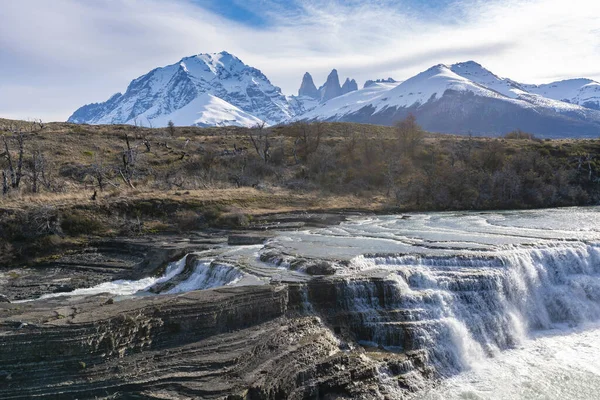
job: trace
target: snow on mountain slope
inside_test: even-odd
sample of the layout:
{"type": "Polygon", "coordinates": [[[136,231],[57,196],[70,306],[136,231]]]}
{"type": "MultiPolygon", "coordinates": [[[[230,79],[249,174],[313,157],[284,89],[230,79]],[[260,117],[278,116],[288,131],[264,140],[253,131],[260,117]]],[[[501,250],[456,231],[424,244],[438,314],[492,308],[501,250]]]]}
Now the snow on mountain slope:
{"type": "Polygon", "coordinates": [[[516,98],[518,97],[518,90],[522,90],[521,86],[517,83],[509,79],[499,77],[479,64],[473,61],[469,61],[461,63],[453,64],[450,68],[454,73],[472,81],[487,88],[495,91],[507,97],[516,98]]]}
{"type": "Polygon", "coordinates": [[[312,110],[319,106],[320,102],[318,98],[311,97],[306,95],[296,96],[292,95],[287,97],[287,99],[293,110],[295,115],[300,115],[312,110]]]}
{"type": "Polygon", "coordinates": [[[548,84],[536,85],[523,85],[524,89],[532,93],[551,99],[569,102],[575,104],[594,109],[600,110],[600,83],[594,81],[589,79],[569,79],[548,84]]]}
{"type": "Polygon", "coordinates": [[[296,119],[333,119],[354,113],[367,106],[373,108],[373,115],[388,108],[404,108],[417,105],[422,105],[431,101],[441,98],[448,89],[460,92],[470,92],[479,96],[495,98],[502,98],[507,101],[519,103],[524,107],[528,107],[529,103],[506,97],[495,91],[487,88],[457,74],[450,67],[439,64],[401,83],[374,83],[367,87],[330,100],[322,105],[307,113],[296,117],[296,119]]]}
{"type": "Polygon", "coordinates": [[[132,81],[124,94],[117,94],[104,103],[87,105],[80,108],[69,118],[69,122],[98,124],[135,123],[150,124],[154,126],[164,126],[170,119],[177,125],[192,125],[199,118],[198,113],[215,116],[221,113],[228,118],[238,114],[241,118],[238,125],[257,120],[272,124],[291,118],[295,113],[291,105],[278,87],[272,85],[265,75],[257,69],[248,66],[236,57],[226,52],[214,54],[202,54],[184,58],[177,63],[156,69],[132,81]],[[193,103],[202,107],[195,113],[189,111],[189,107],[193,103]],[[210,104],[210,112],[203,108],[210,104]],[[216,101],[214,97],[221,99],[223,102],[216,101]]]}
{"type": "Polygon", "coordinates": [[[600,112],[593,109],[528,92],[523,85],[509,79],[500,78],[476,63],[468,62],[448,66],[439,64],[401,83],[374,83],[360,90],[332,99],[301,115],[294,120],[318,120],[359,122],[389,125],[411,113],[415,114],[419,122],[425,129],[451,133],[479,132],[485,134],[502,134],[515,129],[527,129],[534,134],[553,136],[595,135],[600,134],[600,112]]]}
{"type": "Polygon", "coordinates": [[[203,126],[207,127],[212,126],[237,126],[250,127],[262,123],[260,119],[217,97],[210,94],[201,94],[189,103],[169,114],[157,116],[152,119],[147,117],[151,115],[155,115],[156,109],[152,108],[137,117],[142,121],[152,120],[153,126],[166,126],[170,120],[177,121],[189,121],[189,125],[203,126]]]}
{"type": "Polygon", "coordinates": [[[441,64],[433,67],[403,82],[389,92],[386,96],[389,100],[387,101],[387,106],[407,107],[417,103],[424,104],[429,101],[441,97],[446,90],[452,90],[464,92],[469,91],[479,96],[496,97],[502,96],[496,92],[474,82],[455,73],[447,66],[441,64]]]}

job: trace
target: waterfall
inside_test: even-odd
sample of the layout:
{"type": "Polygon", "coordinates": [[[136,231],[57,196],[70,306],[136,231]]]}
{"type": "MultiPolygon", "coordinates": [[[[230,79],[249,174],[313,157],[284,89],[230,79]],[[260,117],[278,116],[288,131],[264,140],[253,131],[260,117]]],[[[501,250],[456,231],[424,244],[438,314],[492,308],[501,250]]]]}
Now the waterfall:
{"type": "Polygon", "coordinates": [[[216,262],[212,260],[197,260],[193,272],[188,279],[178,284],[166,292],[168,294],[180,293],[195,290],[201,290],[224,286],[234,285],[242,279],[244,275],[240,270],[233,266],[228,264],[216,262]]]}
{"type": "MultiPolygon", "coordinates": [[[[42,295],[39,299],[46,299],[67,296],[90,296],[103,293],[107,293],[119,296],[128,296],[147,291],[149,289],[158,284],[169,281],[181,273],[185,267],[187,255],[180,259],[168,264],[163,274],[157,277],[147,277],[137,280],[118,280],[102,283],[93,287],[76,289],[70,292],[53,293],[42,295]]],[[[21,301],[23,302],[36,300],[34,299],[21,301]]]]}
{"type": "MultiPolygon", "coordinates": [[[[103,293],[107,293],[118,296],[129,296],[143,294],[149,294],[150,290],[163,294],[173,294],[196,290],[201,290],[224,286],[235,285],[246,275],[234,266],[229,264],[218,262],[212,259],[203,259],[193,260],[194,265],[192,273],[187,278],[184,273],[189,254],[179,260],[168,264],[162,275],[155,277],[147,277],[137,280],[118,280],[102,283],[93,287],[76,289],[70,292],[45,294],[39,298],[44,299],[67,296],[89,296],[103,293]],[[168,290],[158,289],[167,284],[168,290]]],[[[35,299],[22,301],[32,301],[35,299]]]]}
{"type": "Polygon", "coordinates": [[[578,242],[562,242],[538,247],[509,247],[495,253],[493,257],[477,255],[463,256],[370,255],[355,257],[347,268],[353,272],[335,284],[336,305],[331,308],[337,323],[345,323],[361,343],[399,351],[427,349],[430,359],[440,373],[453,373],[469,368],[474,362],[520,343],[533,331],[552,328],[563,324],[576,325],[583,322],[600,320],[600,244],[578,242]],[[385,274],[376,278],[374,272],[383,270],[385,274]]]}

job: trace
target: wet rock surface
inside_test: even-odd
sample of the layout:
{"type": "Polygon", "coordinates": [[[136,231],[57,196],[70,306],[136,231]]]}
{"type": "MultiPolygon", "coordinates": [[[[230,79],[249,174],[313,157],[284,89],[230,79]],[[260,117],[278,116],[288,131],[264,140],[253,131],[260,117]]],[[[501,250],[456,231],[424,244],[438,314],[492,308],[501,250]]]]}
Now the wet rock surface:
{"type": "Polygon", "coordinates": [[[215,235],[199,235],[188,237],[163,236],[155,237],[111,239],[94,242],[88,247],[76,253],[63,255],[53,260],[33,266],[17,266],[0,270],[0,292],[10,300],[20,300],[36,298],[49,293],[59,293],[68,292],[76,289],[94,286],[100,283],[120,279],[139,279],[157,273],[169,262],[180,258],[189,252],[209,249],[227,241],[226,237],[215,235]]]}
{"type": "MultiPolygon", "coordinates": [[[[22,302],[48,293],[63,293],[117,279],[140,279],[164,274],[168,263],[186,256],[179,274],[170,281],[157,283],[150,292],[165,293],[196,274],[198,263],[212,259],[215,249],[226,247],[233,236],[235,244],[262,244],[272,236],[250,231],[241,233],[222,232],[194,234],[184,238],[174,236],[100,241],[81,252],[67,255],[42,265],[0,271],[0,293],[5,293],[5,303],[0,295],[0,399],[54,398],[75,399],[99,398],[210,399],[268,399],[355,398],[372,399],[397,398],[399,389],[414,390],[416,383],[433,375],[424,352],[393,352],[360,344],[361,332],[351,318],[343,318],[327,309],[332,304],[320,299],[334,288],[336,261],[297,258],[292,261],[307,279],[317,279],[312,285],[291,281],[233,286],[225,286],[176,294],[151,294],[123,297],[106,294],[87,296],[65,296],[22,302]],[[307,306],[307,291],[315,306],[307,306]]],[[[345,217],[338,215],[273,215],[256,223],[277,225],[293,223],[316,226],[339,223],[345,217]]],[[[272,261],[277,262],[282,255],[275,252],[272,261]]]]}

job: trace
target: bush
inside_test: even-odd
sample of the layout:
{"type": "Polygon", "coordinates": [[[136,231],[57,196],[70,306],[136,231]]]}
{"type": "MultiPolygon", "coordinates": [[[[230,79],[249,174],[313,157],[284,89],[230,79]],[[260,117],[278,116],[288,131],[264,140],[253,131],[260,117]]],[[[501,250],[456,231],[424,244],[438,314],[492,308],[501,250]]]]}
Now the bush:
{"type": "Polygon", "coordinates": [[[221,228],[233,228],[233,229],[237,228],[248,227],[250,220],[248,216],[244,214],[239,212],[234,213],[224,214],[217,219],[213,225],[213,226],[221,228]]]}
{"type": "Polygon", "coordinates": [[[174,218],[174,223],[177,228],[180,232],[190,231],[192,230],[199,229],[203,223],[205,219],[197,213],[191,210],[182,210],[175,213],[174,218]]]}
{"type": "Polygon", "coordinates": [[[537,140],[537,139],[534,134],[524,132],[520,130],[515,130],[504,135],[504,138],[509,139],[533,140],[537,140]]]}
{"type": "Polygon", "coordinates": [[[105,231],[105,226],[97,217],[88,215],[81,211],[77,211],[75,210],[68,214],[62,215],[60,226],[61,226],[63,232],[71,236],[100,234],[105,231]]]}

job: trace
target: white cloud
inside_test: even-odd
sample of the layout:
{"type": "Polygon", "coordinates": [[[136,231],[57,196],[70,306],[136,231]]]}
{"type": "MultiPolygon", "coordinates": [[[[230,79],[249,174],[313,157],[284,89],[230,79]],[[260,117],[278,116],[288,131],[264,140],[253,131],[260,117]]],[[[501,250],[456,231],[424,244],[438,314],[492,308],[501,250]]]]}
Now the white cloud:
{"type": "Polygon", "coordinates": [[[423,13],[407,6],[402,7],[390,1],[341,1],[308,0],[298,3],[303,12],[290,13],[271,3],[273,11],[264,15],[272,22],[265,28],[254,28],[229,21],[199,7],[188,0],[115,0],[108,2],[65,0],[21,0],[1,3],[0,19],[0,116],[17,118],[38,117],[50,120],[64,120],[78,107],[86,103],[105,100],[116,91],[123,91],[131,80],[155,67],[172,63],[185,56],[202,52],[230,51],[247,63],[260,69],[287,94],[295,93],[305,70],[311,72],[318,85],[332,68],[337,68],[341,77],[351,76],[359,81],[388,76],[404,79],[435,64],[474,59],[496,73],[519,81],[536,83],[557,79],[585,76],[600,80],[600,2],[581,0],[522,0],[494,1],[464,0],[438,12],[423,13]]]}

